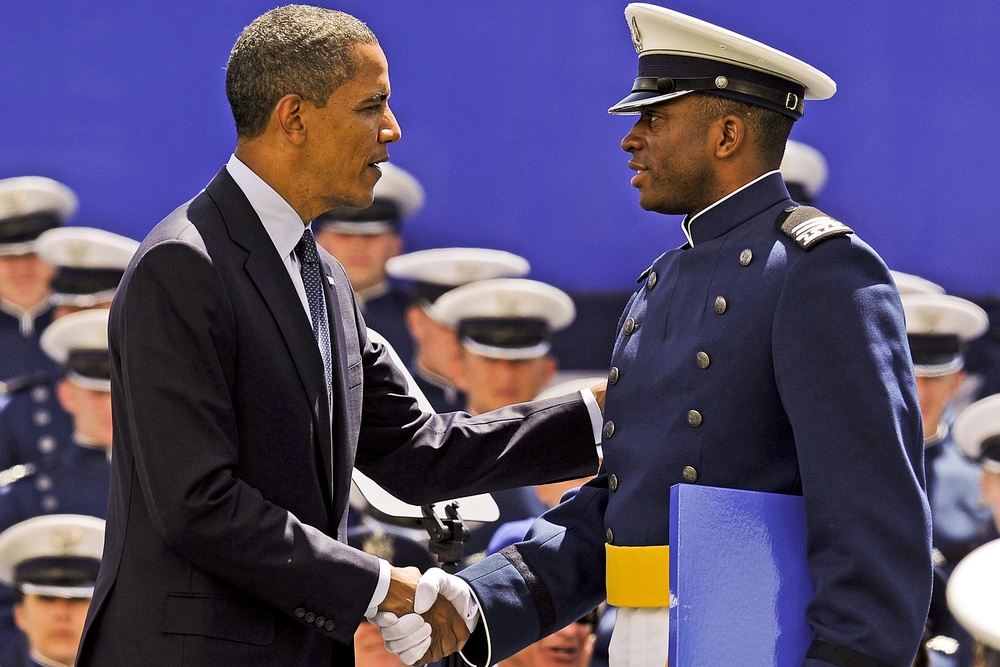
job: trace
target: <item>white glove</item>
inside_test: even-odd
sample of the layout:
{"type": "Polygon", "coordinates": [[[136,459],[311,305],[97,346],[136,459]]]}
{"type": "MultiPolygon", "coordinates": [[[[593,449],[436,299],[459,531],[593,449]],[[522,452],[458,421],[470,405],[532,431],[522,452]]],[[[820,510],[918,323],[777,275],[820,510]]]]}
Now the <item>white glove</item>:
{"type": "Polygon", "coordinates": [[[427,612],[432,606],[439,595],[450,601],[462,617],[471,633],[475,627],[479,616],[479,608],[469,584],[457,576],[449,574],[438,568],[433,568],[426,571],[421,577],[417,585],[414,598],[414,613],[420,614],[427,612]]]}
{"type": "Polygon", "coordinates": [[[373,621],[379,628],[380,635],[385,642],[385,646],[388,651],[396,655],[407,665],[413,665],[430,649],[432,628],[419,614],[411,613],[398,617],[393,612],[380,612],[374,615],[373,621]]]}

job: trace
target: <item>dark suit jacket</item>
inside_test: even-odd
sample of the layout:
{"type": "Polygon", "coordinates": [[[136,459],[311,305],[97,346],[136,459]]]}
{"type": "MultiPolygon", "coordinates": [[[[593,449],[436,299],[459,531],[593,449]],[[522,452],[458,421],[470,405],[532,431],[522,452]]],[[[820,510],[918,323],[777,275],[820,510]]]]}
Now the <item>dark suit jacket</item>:
{"type": "Polygon", "coordinates": [[[329,280],[328,307],[334,356],[333,411],[329,410],[321,358],[307,317],[283,264],[251,205],[224,169],[201,194],[171,214],[149,234],[126,273],[111,310],[110,330],[115,436],[106,542],[102,567],[81,645],[79,665],[350,665],[353,660],[350,640],[377,585],[377,559],[347,546],[345,537],[350,475],[354,466],[412,504],[595,472],[597,461],[586,407],[580,398],[533,403],[479,416],[422,414],[384,348],[370,343],[345,273],[332,257],[320,251],[329,280]]]}

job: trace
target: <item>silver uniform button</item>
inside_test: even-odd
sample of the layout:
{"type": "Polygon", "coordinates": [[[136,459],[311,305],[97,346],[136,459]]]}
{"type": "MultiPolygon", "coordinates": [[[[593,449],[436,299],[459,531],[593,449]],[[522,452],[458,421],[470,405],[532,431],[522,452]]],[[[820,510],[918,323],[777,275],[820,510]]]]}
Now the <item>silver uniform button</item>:
{"type": "Polygon", "coordinates": [[[45,454],[50,454],[54,452],[56,448],[56,440],[53,436],[45,435],[40,438],[37,442],[37,447],[39,452],[45,454]]]}
{"type": "Polygon", "coordinates": [[[740,255],[739,261],[742,266],[746,267],[751,263],[753,255],[751,249],[744,249],[740,255]]]}
{"type": "Polygon", "coordinates": [[[688,483],[695,483],[698,478],[698,472],[694,467],[690,466],[685,466],[682,471],[682,476],[684,481],[688,483]]]}
{"type": "Polygon", "coordinates": [[[609,374],[609,381],[611,385],[616,384],[619,378],[619,369],[616,367],[611,367],[609,374]]]}
{"type": "Polygon", "coordinates": [[[696,363],[700,369],[707,369],[710,365],[711,361],[709,355],[703,351],[699,351],[696,355],[696,363]]]}
{"type": "Polygon", "coordinates": [[[609,487],[612,492],[616,491],[618,487],[618,479],[616,475],[612,473],[609,478],[609,487]]]}
{"type": "Polygon", "coordinates": [[[36,411],[33,415],[33,421],[35,425],[40,427],[47,426],[51,421],[51,414],[49,411],[40,409],[36,411]]]}
{"type": "Polygon", "coordinates": [[[606,539],[608,544],[614,544],[614,535],[613,531],[610,527],[606,529],[606,539]]]}
{"type": "Polygon", "coordinates": [[[696,410],[689,410],[687,415],[688,423],[693,427],[698,427],[703,424],[703,419],[701,414],[696,410]]]}
{"type": "Polygon", "coordinates": [[[54,513],[59,507],[59,502],[57,497],[52,495],[46,495],[42,497],[41,504],[43,510],[50,513],[54,513]]]}
{"type": "Polygon", "coordinates": [[[610,439],[613,435],[615,431],[615,426],[614,422],[610,420],[606,422],[603,430],[603,434],[605,438],[610,439]]]}
{"type": "Polygon", "coordinates": [[[638,325],[635,319],[629,316],[624,323],[623,330],[626,335],[630,335],[634,332],[638,325]]]}
{"type": "Polygon", "coordinates": [[[35,485],[36,489],[41,492],[45,492],[50,491],[53,487],[53,483],[51,477],[45,474],[41,474],[36,477],[35,485]]]}
{"type": "Polygon", "coordinates": [[[725,312],[727,308],[727,304],[726,299],[722,296],[717,296],[715,300],[714,308],[716,313],[721,315],[725,312]]]}
{"type": "Polygon", "coordinates": [[[33,401],[37,403],[41,403],[49,399],[49,391],[48,386],[40,385],[33,388],[31,392],[31,396],[33,401]]]}
{"type": "Polygon", "coordinates": [[[648,290],[652,290],[656,285],[658,281],[657,273],[654,271],[649,274],[646,282],[646,286],[648,290]]]}

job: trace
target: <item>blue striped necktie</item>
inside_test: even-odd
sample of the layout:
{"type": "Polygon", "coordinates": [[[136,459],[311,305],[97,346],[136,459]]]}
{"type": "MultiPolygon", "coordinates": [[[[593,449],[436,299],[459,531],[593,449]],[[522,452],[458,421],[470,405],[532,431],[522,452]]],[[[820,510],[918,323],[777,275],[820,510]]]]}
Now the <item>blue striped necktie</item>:
{"type": "Polygon", "coordinates": [[[301,274],[309,307],[313,331],[323,359],[328,397],[332,409],[332,364],[329,326],[322,282],[324,274],[321,270],[315,241],[310,229],[307,228],[294,249],[299,261],[301,274]]]}

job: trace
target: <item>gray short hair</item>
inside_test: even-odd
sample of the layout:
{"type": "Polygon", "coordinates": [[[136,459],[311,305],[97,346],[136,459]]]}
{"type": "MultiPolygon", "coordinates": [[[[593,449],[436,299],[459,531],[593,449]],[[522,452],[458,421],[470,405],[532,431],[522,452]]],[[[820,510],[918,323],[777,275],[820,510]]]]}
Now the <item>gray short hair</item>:
{"type": "Polygon", "coordinates": [[[324,106],[334,90],[352,77],[356,69],[353,47],[359,44],[377,44],[377,38],[364,23],[351,15],[338,11],[303,5],[287,5],[262,14],[243,30],[232,49],[227,66],[226,90],[239,138],[253,138],[261,135],[277,102],[285,95],[295,94],[320,107],[324,106]]]}

